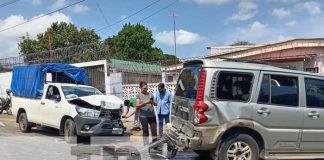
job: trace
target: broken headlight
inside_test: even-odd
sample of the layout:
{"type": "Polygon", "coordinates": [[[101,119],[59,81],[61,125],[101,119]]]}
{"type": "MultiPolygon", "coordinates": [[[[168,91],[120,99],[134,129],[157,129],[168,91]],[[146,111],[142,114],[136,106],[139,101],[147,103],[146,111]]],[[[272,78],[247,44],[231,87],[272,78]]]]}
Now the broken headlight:
{"type": "Polygon", "coordinates": [[[89,117],[98,118],[100,114],[100,111],[86,108],[76,106],[76,110],[79,115],[83,117],[89,117]]]}

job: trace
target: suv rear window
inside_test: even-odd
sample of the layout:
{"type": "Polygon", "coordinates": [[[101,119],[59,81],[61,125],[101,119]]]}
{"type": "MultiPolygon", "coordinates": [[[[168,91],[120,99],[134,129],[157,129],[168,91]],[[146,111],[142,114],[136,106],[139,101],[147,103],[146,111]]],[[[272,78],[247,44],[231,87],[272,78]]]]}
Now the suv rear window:
{"type": "Polygon", "coordinates": [[[196,66],[190,66],[183,69],[180,75],[177,85],[176,94],[174,95],[191,99],[195,99],[196,97],[197,88],[198,86],[201,69],[202,69],[200,65],[196,66]]]}
{"type": "Polygon", "coordinates": [[[253,74],[249,73],[228,72],[221,72],[218,77],[217,86],[217,99],[222,100],[227,100],[242,101],[246,102],[250,99],[252,82],[253,78],[253,74]]]}

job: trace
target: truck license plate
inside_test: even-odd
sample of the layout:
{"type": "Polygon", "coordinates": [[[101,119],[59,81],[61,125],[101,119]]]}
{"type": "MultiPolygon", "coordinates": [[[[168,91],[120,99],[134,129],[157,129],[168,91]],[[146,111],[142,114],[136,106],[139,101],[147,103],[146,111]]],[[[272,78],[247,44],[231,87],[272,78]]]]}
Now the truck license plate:
{"type": "Polygon", "coordinates": [[[115,134],[122,134],[123,130],[123,128],[113,128],[113,129],[112,133],[115,134]]]}

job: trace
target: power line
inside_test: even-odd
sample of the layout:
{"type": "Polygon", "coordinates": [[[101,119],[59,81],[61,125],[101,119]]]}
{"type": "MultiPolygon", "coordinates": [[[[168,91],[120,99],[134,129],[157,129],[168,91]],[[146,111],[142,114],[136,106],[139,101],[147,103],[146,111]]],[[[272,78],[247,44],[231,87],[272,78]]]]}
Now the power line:
{"type": "MultiPolygon", "coordinates": [[[[101,8],[98,2],[97,1],[97,0],[95,2],[98,9],[106,24],[107,25],[109,26],[110,24],[107,18],[101,8]]],[[[110,27],[109,27],[112,32],[115,33],[115,31],[110,27]]]]}
{"type": "Polygon", "coordinates": [[[115,23],[105,26],[95,31],[97,32],[101,31],[105,29],[120,23],[121,22],[127,19],[128,19],[133,16],[141,12],[155,4],[159,2],[161,0],[156,0],[158,1],[155,1],[151,3],[143,8],[132,14],[128,16],[127,16],[124,18],[120,20],[115,22],[115,23]]]}
{"type": "Polygon", "coordinates": [[[140,23],[155,15],[160,12],[170,7],[179,1],[180,0],[176,0],[166,6],[160,9],[148,16],[144,18],[137,22],[138,23],[140,23]]]}
{"type": "Polygon", "coordinates": [[[7,6],[16,2],[21,1],[19,0],[13,0],[0,4],[0,8],[7,6]]]}
{"type": "Polygon", "coordinates": [[[54,13],[65,9],[80,3],[85,1],[86,0],[81,0],[79,1],[78,1],[74,3],[70,4],[66,6],[53,11],[46,14],[42,15],[38,17],[33,18],[25,22],[23,22],[13,26],[0,30],[0,32],[2,32],[16,27],[30,22],[35,20],[46,16],[54,13]]]}

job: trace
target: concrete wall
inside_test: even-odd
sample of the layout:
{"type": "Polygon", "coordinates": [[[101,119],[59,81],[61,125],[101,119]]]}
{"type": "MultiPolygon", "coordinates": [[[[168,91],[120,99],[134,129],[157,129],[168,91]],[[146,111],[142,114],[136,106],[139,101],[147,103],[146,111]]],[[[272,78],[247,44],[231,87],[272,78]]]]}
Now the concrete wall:
{"type": "Polygon", "coordinates": [[[320,55],[313,57],[310,59],[306,61],[305,62],[305,68],[313,68],[318,67],[319,69],[319,73],[324,74],[324,56],[320,55]]]}
{"type": "Polygon", "coordinates": [[[5,73],[0,73],[0,97],[5,97],[6,93],[6,89],[10,88],[12,75],[12,72],[3,72],[5,73]]]}

